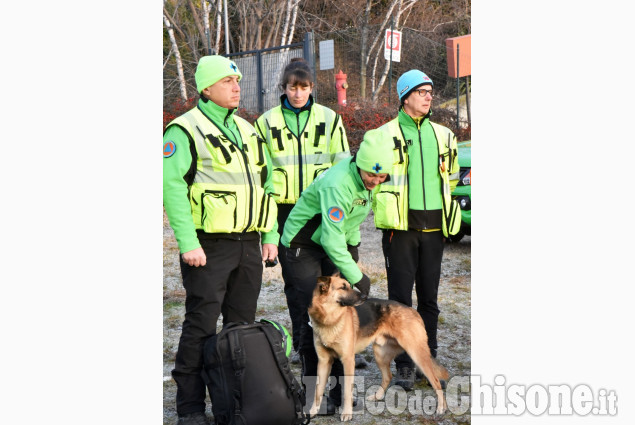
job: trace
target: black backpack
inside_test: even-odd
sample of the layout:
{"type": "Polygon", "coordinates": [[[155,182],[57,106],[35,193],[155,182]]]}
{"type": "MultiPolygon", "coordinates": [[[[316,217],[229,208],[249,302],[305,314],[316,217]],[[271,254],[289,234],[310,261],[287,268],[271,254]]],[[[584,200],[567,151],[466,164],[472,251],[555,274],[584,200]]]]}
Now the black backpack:
{"type": "Polygon", "coordinates": [[[204,365],[202,374],[210,395],[216,425],[296,425],[309,423],[308,415],[304,413],[305,397],[304,390],[291,371],[285,351],[281,334],[269,320],[252,323],[229,323],[217,334],[207,339],[204,345],[203,354],[204,365]]]}

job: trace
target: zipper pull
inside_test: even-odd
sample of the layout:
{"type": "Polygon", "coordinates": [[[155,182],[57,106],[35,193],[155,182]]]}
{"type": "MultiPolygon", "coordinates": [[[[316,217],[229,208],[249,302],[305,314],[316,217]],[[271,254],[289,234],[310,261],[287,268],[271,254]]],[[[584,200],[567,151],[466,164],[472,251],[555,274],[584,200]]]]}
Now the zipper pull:
{"type": "Polygon", "coordinates": [[[445,172],[445,164],[444,157],[443,155],[439,155],[439,164],[441,172],[445,172]]]}

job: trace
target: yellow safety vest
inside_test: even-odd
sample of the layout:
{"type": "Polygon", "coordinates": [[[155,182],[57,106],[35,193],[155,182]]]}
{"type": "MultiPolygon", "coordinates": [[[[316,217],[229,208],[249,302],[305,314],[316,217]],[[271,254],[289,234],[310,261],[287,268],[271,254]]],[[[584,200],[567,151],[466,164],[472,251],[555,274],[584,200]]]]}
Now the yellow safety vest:
{"type": "Polygon", "coordinates": [[[348,144],[342,124],[338,125],[339,116],[333,111],[321,105],[313,104],[305,128],[297,130],[301,133],[299,139],[295,137],[286,125],[281,105],[267,111],[257,120],[256,124],[269,149],[273,167],[273,174],[274,196],[277,203],[284,204],[295,204],[303,190],[307,188],[317,176],[340,160],[350,156],[348,144]],[[331,144],[332,131],[340,131],[340,138],[341,142],[338,147],[331,144]]]}
{"type": "Polygon", "coordinates": [[[266,193],[263,187],[266,180],[267,170],[263,142],[257,135],[254,128],[245,120],[235,115],[233,117],[241,136],[243,143],[242,150],[228,139],[197,107],[171,122],[179,125],[188,132],[195,144],[197,156],[196,173],[192,184],[189,189],[189,196],[195,228],[210,233],[227,233],[257,231],[266,232],[272,230],[277,216],[277,206],[270,193],[266,193]]]}
{"type": "MultiPolygon", "coordinates": [[[[404,230],[408,230],[408,165],[409,161],[406,144],[397,117],[374,131],[380,131],[384,133],[383,137],[394,142],[394,162],[389,181],[382,183],[373,199],[374,220],[376,228],[404,230]]],[[[442,228],[444,236],[453,235],[459,231],[461,222],[460,208],[456,200],[452,199],[451,193],[459,177],[458,151],[456,137],[448,128],[430,121],[438,144],[439,158],[439,165],[438,169],[442,182],[441,188],[443,199],[442,228]]]]}

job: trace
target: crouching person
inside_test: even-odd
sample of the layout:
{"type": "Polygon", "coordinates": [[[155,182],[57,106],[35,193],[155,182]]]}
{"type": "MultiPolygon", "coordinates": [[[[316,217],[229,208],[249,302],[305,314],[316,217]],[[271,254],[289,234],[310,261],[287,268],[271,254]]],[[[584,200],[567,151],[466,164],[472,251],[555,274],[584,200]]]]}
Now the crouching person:
{"type": "MultiPolygon", "coordinates": [[[[285,246],[288,283],[294,287],[296,308],[302,312],[299,350],[302,361],[302,377],[316,377],[318,360],[314,345],[312,328],[309,323],[308,309],[318,277],[332,275],[339,271],[349,283],[367,297],[370,289],[370,279],[360,271],[357,264],[358,256],[357,249],[361,240],[360,226],[370,212],[373,194],[378,185],[388,179],[393,163],[392,141],[385,141],[380,138],[373,138],[371,133],[370,137],[365,138],[355,156],[342,160],[323,173],[304,191],[289,215],[285,224],[280,243],[285,246]]],[[[331,389],[327,402],[327,414],[335,414],[335,406],[341,405],[341,390],[338,378],[344,375],[341,361],[335,360],[330,375],[337,378],[338,384],[331,389]]]]}

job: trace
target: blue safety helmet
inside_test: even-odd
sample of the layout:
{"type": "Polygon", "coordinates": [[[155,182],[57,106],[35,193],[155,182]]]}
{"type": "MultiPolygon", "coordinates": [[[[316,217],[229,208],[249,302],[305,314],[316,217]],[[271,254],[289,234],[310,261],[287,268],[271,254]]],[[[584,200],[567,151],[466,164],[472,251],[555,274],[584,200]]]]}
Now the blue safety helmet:
{"type": "Polygon", "coordinates": [[[433,82],[426,74],[418,70],[414,69],[404,73],[397,81],[397,90],[399,97],[400,102],[405,98],[415,89],[423,85],[429,84],[433,87],[433,82]]]}

